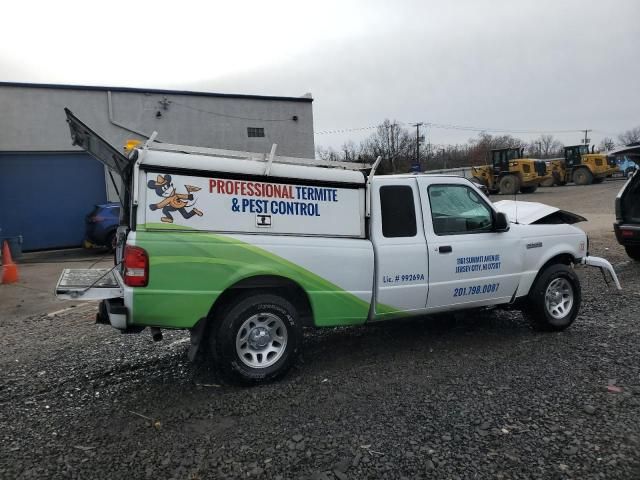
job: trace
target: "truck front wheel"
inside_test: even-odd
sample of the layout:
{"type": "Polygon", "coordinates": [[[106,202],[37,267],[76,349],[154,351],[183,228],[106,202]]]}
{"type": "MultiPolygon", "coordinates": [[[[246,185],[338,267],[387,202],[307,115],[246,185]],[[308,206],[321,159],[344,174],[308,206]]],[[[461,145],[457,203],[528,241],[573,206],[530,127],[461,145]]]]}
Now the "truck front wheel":
{"type": "Polygon", "coordinates": [[[302,341],[302,335],[297,312],[294,306],[285,299],[277,295],[265,293],[247,295],[239,298],[223,312],[216,329],[209,335],[210,349],[215,363],[225,378],[229,380],[247,384],[254,384],[272,381],[284,375],[294,363],[299,353],[302,341]]]}
{"type": "Polygon", "coordinates": [[[581,301],[581,288],[578,276],[569,266],[562,264],[556,264],[548,267],[538,276],[529,293],[523,312],[524,316],[529,320],[534,329],[546,331],[562,331],[571,325],[577,316],[581,301]]]}

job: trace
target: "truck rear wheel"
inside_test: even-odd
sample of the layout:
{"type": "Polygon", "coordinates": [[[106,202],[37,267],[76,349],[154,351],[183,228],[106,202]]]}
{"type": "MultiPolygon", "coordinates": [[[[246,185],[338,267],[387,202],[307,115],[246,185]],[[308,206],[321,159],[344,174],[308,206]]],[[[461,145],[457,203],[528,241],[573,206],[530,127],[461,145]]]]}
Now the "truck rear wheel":
{"type": "Polygon", "coordinates": [[[576,185],[590,185],[593,181],[593,174],[588,169],[583,167],[576,170],[573,174],[573,180],[576,185]]]}
{"type": "Polygon", "coordinates": [[[581,301],[581,288],[578,276],[569,266],[562,264],[555,264],[548,267],[539,274],[530,291],[523,312],[524,316],[529,320],[534,329],[545,331],[560,331],[569,327],[574,321],[578,314],[581,301]]]}
{"type": "Polygon", "coordinates": [[[500,179],[499,186],[499,190],[501,194],[509,195],[513,195],[517,193],[520,188],[520,179],[515,175],[509,174],[504,176],[500,179]]]}
{"type": "Polygon", "coordinates": [[[639,261],[640,261],[640,246],[625,246],[625,250],[628,256],[634,260],[639,261]]]}
{"type": "Polygon", "coordinates": [[[284,375],[294,363],[300,351],[302,340],[302,333],[295,307],[285,299],[277,295],[263,293],[244,296],[237,300],[223,313],[216,329],[209,337],[210,347],[216,365],[226,379],[239,383],[254,384],[272,381],[284,375]]]}

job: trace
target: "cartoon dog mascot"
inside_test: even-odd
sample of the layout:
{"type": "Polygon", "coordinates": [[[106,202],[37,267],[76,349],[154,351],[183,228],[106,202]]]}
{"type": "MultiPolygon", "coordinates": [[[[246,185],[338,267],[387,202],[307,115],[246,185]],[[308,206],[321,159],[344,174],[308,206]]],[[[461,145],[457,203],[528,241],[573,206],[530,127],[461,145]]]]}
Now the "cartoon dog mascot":
{"type": "Polygon", "coordinates": [[[150,209],[154,211],[161,208],[164,215],[160,220],[165,223],[173,223],[174,220],[171,212],[179,212],[186,220],[195,215],[202,216],[203,212],[194,207],[188,212],[185,207],[190,207],[194,204],[188,202],[194,200],[194,196],[192,192],[196,192],[201,189],[195,186],[185,185],[188,194],[178,194],[171,181],[171,175],[166,175],[162,176],[158,175],[156,179],[148,181],[148,187],[154,190],[157,195],[164,199],[158,203],[150,205],[150,209]]]}

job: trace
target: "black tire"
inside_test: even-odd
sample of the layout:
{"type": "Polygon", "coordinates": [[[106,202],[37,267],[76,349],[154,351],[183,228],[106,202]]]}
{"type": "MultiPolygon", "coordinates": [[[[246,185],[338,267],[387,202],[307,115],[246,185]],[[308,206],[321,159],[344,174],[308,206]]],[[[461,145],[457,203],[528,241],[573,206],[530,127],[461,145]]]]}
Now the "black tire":
{"type": "Polygon", "coordinates": [[[524,186],[520,188],[520,192],[524,194],[528,194],[533,193],[537,190],[538,186],[534,185],[532,186],[524,186]]]}
{"type": "Polygon", "coordinates": [[[504,176],[500,179],[499,186],[499,190],[501,194],[509,195],[513,195],[517,193],[520,188],[520,179],[515,175],[509,174],[504,176]]]}
{"type": "Polygon", "coordinates": [[[105,242],[105,246],[108,250],[110,252],[115,252],[116,246],[116,231],[113,231],[107,235],[105,242]]]}
{"type": "Polygon", "coordinates": [[[550,187],[554,186],[557,182],[555,178],[553,177],[546,179],[540,183],[540,186],[543,187],[550,187]]]}
{"type": "Polygon", "coordinates": [[[561,181],[557,184],[560,186],[565,186],[567,185],[567,181],[561,181]]]}
{"type": "Polygon", "coordinates": [[[632,259],[636,261],[640,261],[640,246],[634,245],[632,246],[625,246],[625,250],[628,256],[632,259]]]}
{"type": "MultiPolygon", "coordinates": [[[[569,327],[574,321],[578,314],[581,302],[581,287],[578,277],[572,268],[563,264],[554,264],[547,267],[537,277],[529,293],[523,309],[523,314],[529,321],[534,329],[542,331],[561,331],[569,327]],[[571,301],[570,307],[563,312],[558,310],[558,306],[556,301],[556,309],[553,308],[554,299],[550,297],[550,306],[546,303],[548,290],[550,295],[555,295],[553,285],[568,285],[570,289],[571,301]],[[556,310],[555,315],[550,312],[556,310]]],[[[560,295],[557,299],[567,300],[564,295],[560,295]]]]}
{"type": "Polygon", "coordinates": [[[599,184],[604,182],[605,178],[599,177],[601,178],[593,178],[592,184],[599,184]]]}
{"type": "Polygon", "coordinates": [[[279,296],[268,293],[252,293],[239,298],[224,311],[216,321],[215,328],[209,335],[210,352],[216,365],[225,379],[235,383],[250,384],[266,383],[280,378],[291,368],[300,352],[302,343],[302,330],[296,309],[290,302],[279,296]],[[276,360],[270,365],[269,353],[264,354],[269,348],[276,348],[276,333],[263,333],[272,320],[276,325],[280,338],[285,338],[284,345],[280,353],[275,354],[276,360]],[[246,331],[245,358],[241,358],[236,342],[241,342],[241,331],[246,331]],[[268,345],[252,347],[248,339],[255,332],[254,340],[268,342],[268,345]],[[256,327],[244,327],[253,317],[256,327]],[[252,366],[247,363],[262,363],[266,366],[252,366]]]}
{"type": "Polygon", "coordinates": [[[593,181],[593,175],[589,169],[583,167],[575,170],[573,174],[573,180],[576,185],[580,185],[582,186],[591,184],[593,181]]]}

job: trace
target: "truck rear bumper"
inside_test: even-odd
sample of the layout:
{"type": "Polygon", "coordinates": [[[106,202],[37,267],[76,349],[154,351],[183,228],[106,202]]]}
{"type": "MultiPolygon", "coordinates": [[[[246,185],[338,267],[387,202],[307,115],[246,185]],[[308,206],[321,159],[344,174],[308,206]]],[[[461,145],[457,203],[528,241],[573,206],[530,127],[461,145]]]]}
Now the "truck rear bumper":
{"type": "Polygon", "coordinates": [[[624,224],[618,223],[614,223],[614,230],[618,243],[624,246],[640,246],[640,225],[624,224]]]}
{"type": "Polygon", "coordinates": [[[99,310],[105,318],[99,318],[97,323],[108,323],[113,327],[120,330],[126,330],[127,328],[128,311],[122,298],[110,299],[102,300],[102,304],[99,310]]]}
{"type": "Polygon", "coordinates": [[[610,262],[603,258],[591,256],[587,256],[582,258],[580,263],[584,265],[592,266],[600,269],[603,273],[603,276],[605,271],[609,273],[615,284],[618,290],[622,290],[622,288],[615,272],[610,262]]]}

